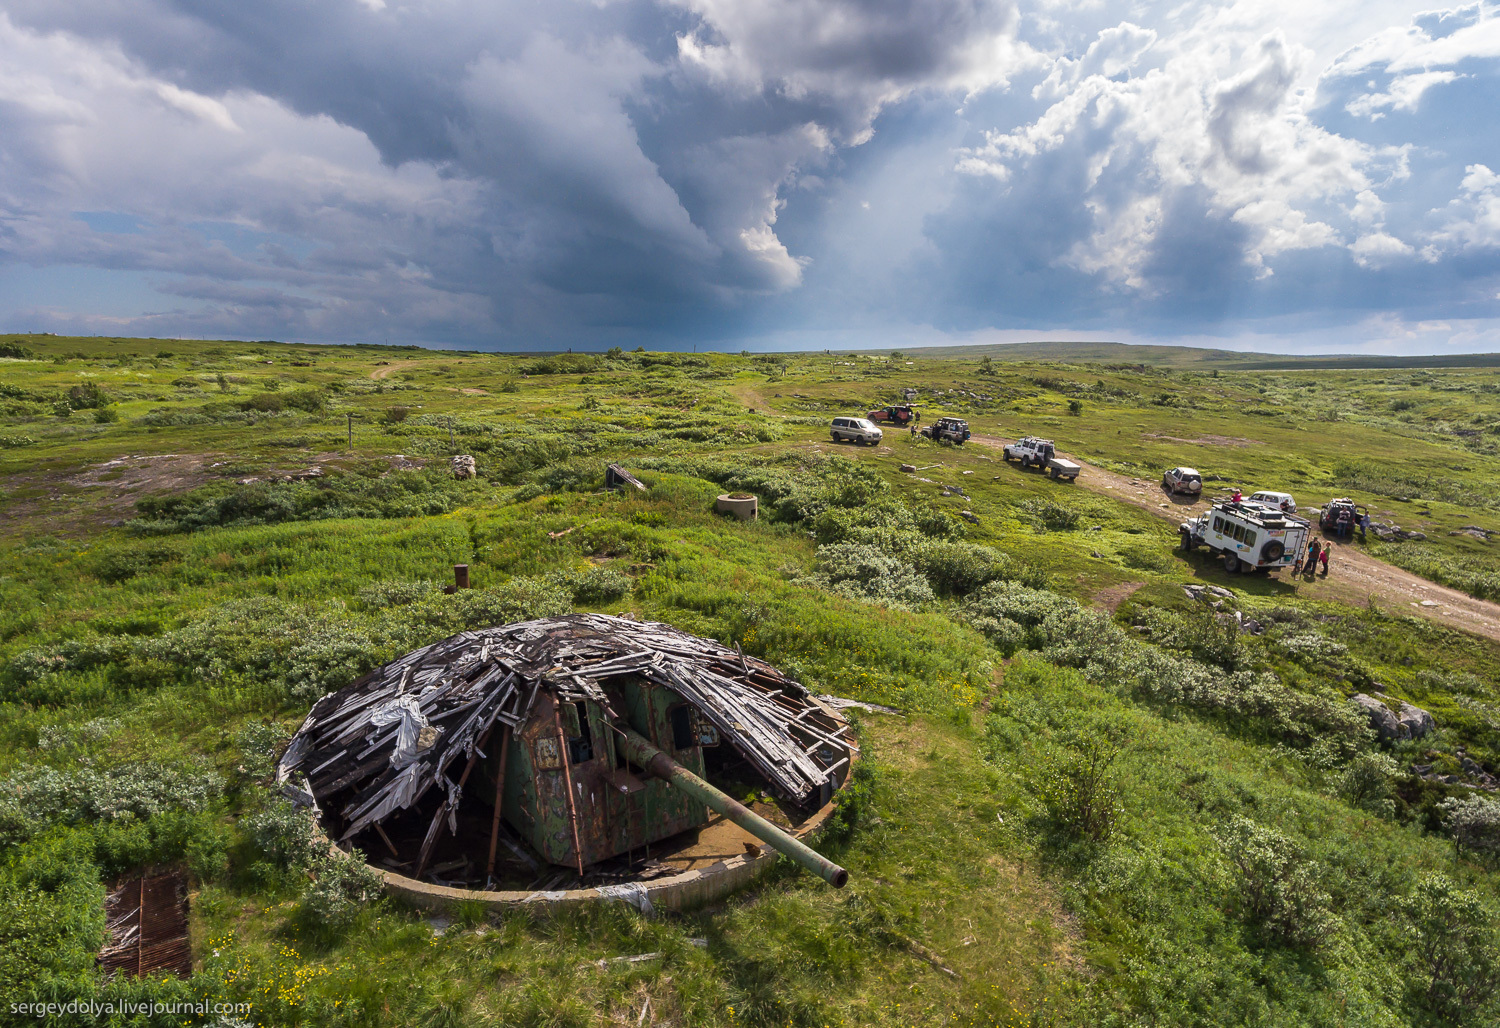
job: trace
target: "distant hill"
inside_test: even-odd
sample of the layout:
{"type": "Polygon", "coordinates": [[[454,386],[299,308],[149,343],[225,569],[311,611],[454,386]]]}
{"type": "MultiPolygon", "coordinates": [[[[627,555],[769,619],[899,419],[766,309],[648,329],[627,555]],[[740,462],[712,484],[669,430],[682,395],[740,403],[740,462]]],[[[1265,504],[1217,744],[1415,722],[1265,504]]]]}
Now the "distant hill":
{"type": "MultiPolygon", "coordinates": [[[[985,356],[1004,361],[1051,361],[1211,367],[1226,370],[1318,369],[1453,368],[1500,367],[1500,353],[1402,356],[1363,354],[1337,355],[1288,355],[1252,353],[1183,346],[1134,344],[1100,341],[1067,341],[903,348],[903,352],[930,358],[974,359],[985,356]]],[[[870,352],[850,350],[837,352],[870,352]]]]}

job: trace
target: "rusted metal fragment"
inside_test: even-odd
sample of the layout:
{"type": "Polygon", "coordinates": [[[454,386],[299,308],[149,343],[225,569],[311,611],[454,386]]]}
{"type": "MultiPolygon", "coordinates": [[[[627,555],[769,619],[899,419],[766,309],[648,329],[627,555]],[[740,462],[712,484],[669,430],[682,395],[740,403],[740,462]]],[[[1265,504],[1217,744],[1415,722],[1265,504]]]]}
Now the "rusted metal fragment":
{"type": "Polygon", "coordinates": [[[120,883],[107,894],[105,908],[109,939],[99,956],[100,963],[106,974],[123,974],[136,977],[163,971],[184,978],[193,973],[188,931],[188,903],[185,877],[180,870],[165,873],[138,876],[120,883]]]}

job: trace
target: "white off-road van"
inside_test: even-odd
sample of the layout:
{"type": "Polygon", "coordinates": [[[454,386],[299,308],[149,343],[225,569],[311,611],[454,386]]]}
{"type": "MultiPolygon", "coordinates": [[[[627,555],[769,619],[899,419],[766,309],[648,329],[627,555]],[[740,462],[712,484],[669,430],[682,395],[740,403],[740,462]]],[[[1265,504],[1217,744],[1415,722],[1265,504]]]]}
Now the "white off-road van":
{"type": "Polygon", "coordinates": [[[1190,552],[1201,544],[1222,561],[1227,572],[1245,572],[1268,571],[1291,566],[1307,543],[1310,526],[1308,521],[1270,504],[1253,501],[1214,503],[1208,512],[1181,524],[1180,535],[1183,550],[1190,552]]]}

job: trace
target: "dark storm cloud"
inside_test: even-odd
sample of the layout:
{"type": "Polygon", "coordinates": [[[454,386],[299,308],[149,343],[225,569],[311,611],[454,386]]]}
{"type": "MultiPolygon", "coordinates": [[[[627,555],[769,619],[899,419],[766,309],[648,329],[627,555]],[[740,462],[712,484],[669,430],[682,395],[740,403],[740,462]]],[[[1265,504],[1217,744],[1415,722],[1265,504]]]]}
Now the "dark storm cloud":
{"type": "MultiPolygon", "coordinates": [[[[146,276],[154,289],[112,320],[215,332],[348,340],[373,336],[488,345],[567,345],[777,336],[791,329],[871,325],[899,344],[904,325],[958,334],[1024,326],[1230,334],[1302,311],[1321,323],[1496,316],[1500,207],[1496,129],[1481,111],[1500,83],[1498,21],[1483,3],[1425,14],[1376,3],[1325,11],[1287,0],[1226,0],[1144,17],[1109,4],[1048,0],[1019,9],[1005,0],[497,0],[271,0],[240,4],[191,0],[0,1],[0,267],[93,267],[146,276]],[[110,233],[78,211],[128,216],[139,230],[110,233]]],[[[57,328],[88,328],[66,310],[26,311],[57,328]]]]}

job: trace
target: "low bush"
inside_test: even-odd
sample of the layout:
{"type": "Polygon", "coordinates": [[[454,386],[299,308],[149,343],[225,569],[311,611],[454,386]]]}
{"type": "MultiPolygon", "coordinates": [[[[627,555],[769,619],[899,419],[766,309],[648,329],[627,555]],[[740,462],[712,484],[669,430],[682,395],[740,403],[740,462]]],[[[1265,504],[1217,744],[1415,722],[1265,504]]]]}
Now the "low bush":
{"type": "Polygon", "coordinates": [[[244,526],[337,518],[394,518],[441,514],[449,511],[481,485],[474,481],[456,481],[441,468],[422,471],[397,471],[376,477],[354,474],[333,474],[311,481],[265,481],[239,485],[212,485],[185,493],[144,499],[137,504],[139,515],[129,526],[142,535],[192,531],[213,526],[244,526]]]}
{"type": "Polygon", "coordinates": [[[872,545],[855,543],[838,543],[818,548],[818,567],[811,579],[814,583],[843,596],[899,609],[914,610],[930,602],[936,597],[926,579],[912,566],[872,545]]]}
{"type": "Polygon", "coordinates": [[[1445,875],[1433,873],[1423,875],[1399,908],[1411,941],[1405,949],[1406,966],[1413,975],[1410,990],[1419,1005],[1455,1024],[1496,1024],[1500,1019],[1497,998],[1500,994],[1500,942],[1496,928],[1500,915],[1473,891],[1461,889],[1445,875]]]}
{"type": "Polygon", "coordinates": [[[1445,826],[1452,836],[1459,851],[1465,851],[1484,856],[1492,856],[1500,852],[1500,801],[1476,795],[1462,797],[1449,797],[1439,804],[1445,826]]]}
{"type": "Polygon", "coordinates": [[[365,908],[380,898],[383,885],[380,875],[367,865],[363,854],[357,848],[347,856],[325,854],[314,870],[316,880],[302,897],[300,912],[304,920],[325,934],[332,935],[347,929],[365,908]]]}
{"type": "Polygon", "coordinates": [[[1019,502],[1018,509],[1023,519],[1031,523],[1038,532],[1059,531],[1067,531],[1075,529],[1081,521],[1082,515],[1078,509],[1069,505],[1050,500],[1030,498],[1019,502]]]}
{"type": "Polygon", "coordinates": [[[137,762],[101,769],[86,764],[66,771],[44,766],[23,765],[10,773],[0,785],[0,845],[14,845],[54,827],[114,822],[135,823],[172,811],[193,813],[205,810],[221,793],[224,781],[214,772],[154,762],[137,762]]]}
{"type": "Polygon", "coordinates": [[[1395,809],[1391,798],[1395,781],[1403,773],[1400,764],[1386,753],[1371,751],[1356,755],[1346,766],[1337,780],[1337,790],[1351,805],[1389,816],[1395,809]]]}
{"type": "Polygon", "coordinates": [[[462,590],[450,596],[429,591],[419,600],[357,612],[336,603],[319,607],[303,606],[267,596],[232,601],[210,609],[185,624],[155,636],[92,636],[21,652],[4,667],[5,695],[34,702],[52,702],[65,693],[68,677],[101,672],[113,688],[124,691],[153,689],[193,682],[209,686],[264,685],[283,701],[305,703],[348,683],[360,674],[401,653],[459,632],[568,612],[572,595],[558,583],[535,578],[512,578],[501,588],[462,590]]]}
{"type": "Polygon", "coordinates": [[[1226,859],[1235,868],[1239,903],[1249,918],[1279,942],[1295,947],[1312,948],[1325,940],[1337,929],[1337,921],[1330,908],[1331,898],[1318,882],[1318,868],[1291,840],[1277,830],[1240,815],[1234,815],[1214,834],[1226,859]]]}
{"type": "Polygon", "coordinates": [[[1119,733],[1089,727],[1072,730],[1063,735],[1061,752],[1045,763],[1037,788],[1052,824],[1070,837],[1096,844],[1107,843],[1113,834],[1122,810],[1120,792],[1114,777],[1113,766],[1121,748],[1119,733]]]}
{"type": "Polygon", "coordinates": [[[603,565],[591,565],[585,568],[572,569],[551,574],[547,580],[555,583],[570,594],[574,603],[581,605],[595,606],[619,600],[630,593],[635,584],[628,575],[614,567],[603,565]]]}

